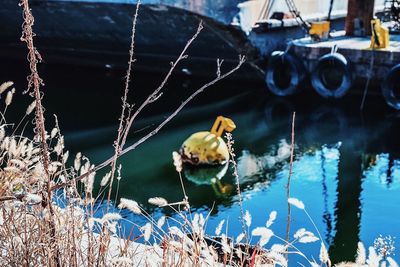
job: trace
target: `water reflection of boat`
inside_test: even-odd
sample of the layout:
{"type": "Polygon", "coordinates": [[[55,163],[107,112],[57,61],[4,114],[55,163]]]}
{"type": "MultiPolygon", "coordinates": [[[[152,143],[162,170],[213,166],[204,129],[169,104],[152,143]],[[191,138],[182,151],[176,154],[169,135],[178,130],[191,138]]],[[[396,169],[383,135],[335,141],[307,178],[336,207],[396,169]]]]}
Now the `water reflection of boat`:
{"type": "Polygon", "coordinates": [[[246,183],[250,182],[256,178],[254,177],[265,177],[266,173],[271,174],[275,169],[275,171],[283,165],[289,159],[290,155],[290,146],[285,139],[281,139],[277,145],[277,148],[273,147],[268,151],[261,156],[257,156],[253,154],[247,150],[243,150],[238,160],[238,173],[241,183],[246,183]]]}

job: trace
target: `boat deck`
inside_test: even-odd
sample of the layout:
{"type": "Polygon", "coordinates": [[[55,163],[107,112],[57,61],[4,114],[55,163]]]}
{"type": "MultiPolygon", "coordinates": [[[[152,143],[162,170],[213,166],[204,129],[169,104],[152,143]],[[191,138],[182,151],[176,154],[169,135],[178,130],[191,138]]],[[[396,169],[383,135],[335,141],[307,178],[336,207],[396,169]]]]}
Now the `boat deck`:
{"type": "MultiPolygon", "coordinates": [[[[327,41],[316,42],[312,41],[310,37],[300,39],[293,42],[297,45],[309,47],[314,48],[322,48],[331,47],[336,44],[340,48],[344,49],[348,49],[359,50],[368,49],[371,41],[370,37],[353,37],[345,36],[345,31],[340,31],[331,34],[332,38],[327,41]]],[[[400,35],[396,35],[392,34],[390,37],[390,47],[386,49],[376,50],[378,51],[391,52],[400,52],[400,35]]]]}

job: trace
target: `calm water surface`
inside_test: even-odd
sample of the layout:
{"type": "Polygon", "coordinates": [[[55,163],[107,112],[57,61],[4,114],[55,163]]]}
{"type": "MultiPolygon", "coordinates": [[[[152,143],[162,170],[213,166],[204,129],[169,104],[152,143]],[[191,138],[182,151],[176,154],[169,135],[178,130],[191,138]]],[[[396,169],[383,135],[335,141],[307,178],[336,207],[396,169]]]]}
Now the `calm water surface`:
{"type": "MultiPolygon", "coordinates": [[[[163,130],[131,153],[121,158],[122,178],[118,186],[117,203],[120,196],[136,200],[157,219],[163,215],[178,217],[170,210],[161,209],[147,204],[147,198],[158,196],[166,198],[169,202],[180,201],[183,197],[178,175],[172,163],[171,153],[178,150],[183,141],[194,132],[210,129],[216,116],[223,115],[232,118],[238,127],[233,133],[244,209],[249,211],[252,216],[252,224],[250,230],[258,226],[264,226],[271,211],[277,211],[278,216],[272,228],[276,235],[285,238],[287,209],[286,190],[289,162],[287,156],[287,145],[290,141],[292,112],[296,110],[295,153],[290,189],[292,196],[302,200],[329,248],[333,261],[354,259],[358,240],[370,246],[379,234],[400,238],[400,215],[398,207],[400,200],[400,117],[385,107],[380,97],[368,97],[366,110],[362,115],[358,110],[359,96],[351,96],[334,103],[323,101],[312,92],[307,92],[294,99],[286,100],[274,98],[265,91],[262,84],[251,84],[229,81],[210,89],[180,114],[163,130]]],[[[52,124],[50,114],[57,113],[64,128],[67,146],[74,152],[80,151],[94,162],[99,163],[111,155],[122,85],[122,72],[111,73],[100,70],[57,67],[43,70],[47,84],[47,123],[52,124]]],[[[184,183],[193,211],[211,215],[206,226],[211,236],[219,222],[225,218],[228,236],[236,237],[240,232],[238,197],[235,190],[236,184],[230,165],[229,169],[214,171],[210,170],[185,173],[184,183]],[[221,179],[211,182],[217,174],[221,179]]],[[[160,99],[136,124],[130,142],[136,140],[153,128],[198,85],[201,81],[180,77],[169,83],[165,97],[160,99]]],[[[291,234],[303,226],[317,234],[310,220],[302,210],[292,208],[291,234]]],[[[154,78],[143,75],[138,80],[131,101],[136,102],[158,82],[154,78]]],[[[297,246],[308,256],[318,257],[319,242],[297,246]]],[[[15,80],[17,86],[24,86],[25,80],[7,67],[4,75],[15,80]]],[[[138,224],[145,223],[142,217],[123,211],[124,217],[138,224]]],[[[269,244],[282,243],[275,237],[269,244]]],[[[400,260],[400,252],[395,251],[395,259],[400,260]]],[[[97,182],[102,178],[99,172],[97,182]]]]}
{"type": "MultiPolygon", "coordinates": [[[[186,109],[173,124],[132,153],[122,158],[123,176],[119,186],[118,197],[137,199],[156,219],[165,214],[176,217],[170,210],[158,209],[146,204],[149,197],[162,196],[171,202],[180,201],[183,197],[177,174],[172,163],[171,153],[178,150],[181,144],[192,132],[210,129],[216,115],[222,114],[235,120],[238,129],[233,132],[244,207],[252,216],[252,227],[265,225],[270,212],[274,210],[278,212],[278,217],[272,228],[279,237],[285,236],[287,210],[286,191],[288,172],[287,143],[290,143],[290,132],[291,110],[297,110],[295,139],[296,146],[291,185],[291,195],[303,201],[329,249],[333,260],[352,260],[359,240],[370,246],[379,235],[396,237],[400,236],[400,215],[398,211],[400,191],[399,120],[395,117],[380,115],[367,118],[337,105],[314,105],[308,109],[303,106],[277,100],[260,97],[258,91],[215,104],[186,109]]],[[[235,187],[236,183],[230,166],[229,170],[185,172],[185,186],[193,210],[205,214],[211,213],[206,227],[211,235],[220,221],[225,219],[228,226],[228,235],[235,237],[241,233],[241,225],[238,220],[240,213],[235,187]],[[217,175],[222,179],[212,182],[217,175]]],[[[302,227],[316,232],[311,222],[303,211],[293,208],[292,213],[291,233],[302,227]]],[[[110,154],[110,145],[94,144],[83,152],[95,161],[100,161],[110,154]]],[[[318,256],[319,243],[298,246],[309,255],[318,256]]],[[[97,129],[90,133],[93,138],[106,129],[97,129]]],[[[141,219],[134,215],[127,215],[133,222],[141,219]]],[[[281,242],[277,238],[270,243],[281,242]]],[[[156,121],[161,118],[149,119],[156,121]]],[[[147,124],[145,120],[139,123],[147,124]]]]}

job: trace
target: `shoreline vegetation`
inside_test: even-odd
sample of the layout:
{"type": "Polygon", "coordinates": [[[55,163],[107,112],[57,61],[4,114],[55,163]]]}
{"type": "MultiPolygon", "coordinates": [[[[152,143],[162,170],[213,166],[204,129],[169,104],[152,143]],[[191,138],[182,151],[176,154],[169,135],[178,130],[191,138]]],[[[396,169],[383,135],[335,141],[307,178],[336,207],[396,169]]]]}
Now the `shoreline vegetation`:
{"type": "MultiPolygon", "coordinates": [[[[141,105],[127,103],[133,72],[136,22],[140,11],[140,1],[137,2],[136,11],[132,18],[131,46],[122,97],[121,112],[118,129],[114,144],[114,154],[106,161],[98,165],[92,164],[89,159],[80,153],[71,156],[64,146],[64,138],[55,114],[54,127],[51,131],[46,130],[44,111],[40,100],[45,96],[41,89],[44,84],[38,73],[37,66],[42,59],[34,44],[34,20],[28,0],[20,0],[24,20],[21,41],[26,43],[28,51],[28,61],[31,72],[28,77],[28,88],[23,92],[32,96],[32,101],[19,123],[6,122],[7,109],[13,104],[13,95],[19,91],[11,81],[0,84],[0,94],[5,96],[5,105],[1,112],[0,127],[0,266],[294,266],[294,262],[289,263],[289,255],[296,254],[311,266],[332,266],[326,246],[317,228],[313,229],[317,234],[303,228],[290,232],[290,207],[301,209],[315,226],[302,201],[290,196],[290,170],[287,185],[288,209],[288,228],[286,238],[277,237],[271,228],[277,216],[277,211],[271,212],[265,225],[253,227],[251,214],[242,207],[241,197],[234,150],[234,141],[231,133],[226,136],[238,192],[241,215],[238,221],[242,226],[242,233],[236,237],[228,236],[228,227],[223,219],[213,233],[205,233],[208,216],[191,212],[190,197],[186,194],[182,173],[182,160],[178,152],[173,152],[173,160],[182,189],[182,201],[171,203],[160,197],[149,198],[148,202],[158,207],[167,207],[176,212],[177,218],[163,216],[156,220],[134,200],[121,198],[118,202],[118,209],[108,209],[115,204],[111,199],[113,185],[123,179],[123,166],[119,165],[118,158],[131,151],[156,134],[184,108],[195,97],[209,87],[230,75],[242,66],[246,58],[239,56],[237,66],[226,72],[221,71],[223,60],[216,59],[216,77],[196,90],[160,124],[133,144],[127,144],[130,130],[141,111],[161,99],[165,85],[179,63],[189,57],[186,52],[203,28],[201,23],[191,39],[187,43],[160,84],[141,105]],[[147,223],[143,225],[134,225],[128,236],[122,236],[119,221],[127,220],[118,211],[125,210],[146,218],[147,223]],[[320,255],[305,255],[297,248],[296,244],[320,242],[320,255]],[[106,198],[106,207],[102,217],[96,217],[96,204],[102,196],[106,198]],[[34,116],[34,133],[25,133],[25,127],[34,116]],[[93,185],[100,182],[101,189],[97,197],[93,193],[93,185]],[[96,172],[103,168],[108,172],[102,177],[96,177],[96,172]],[[269,241],[273,237],[280,242],[272,245],[269,241]],[[134,229],[141,231],[139,236],[134,235],[134,229]]],[[[395,248],[393,240],[381,237],[376,246],[368,248],[368,253],[363,244],[359,242],[358,255],[355,263],[339,263],[334,266],[398,266],[390,256],[395,248]]],[[[290,167],[293,161],[294,149],[294,130],[295,116],[293,116],[290,167]]]]}

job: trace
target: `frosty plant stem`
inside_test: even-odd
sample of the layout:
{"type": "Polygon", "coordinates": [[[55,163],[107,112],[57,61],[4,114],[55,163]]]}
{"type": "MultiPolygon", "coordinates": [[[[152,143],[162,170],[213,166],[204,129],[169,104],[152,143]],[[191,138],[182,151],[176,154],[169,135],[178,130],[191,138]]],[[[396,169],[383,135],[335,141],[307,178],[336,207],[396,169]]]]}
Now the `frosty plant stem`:
{"type": "MultiPolygon", "coordinates": [[[[129,85],[131,78],[132,66],[134,62],[134,54],[135,36],[136,28],[138,13],[140,5],[140,0],[138,0],[136,6],[136,10],[133,16],[132,22],[131,39],[129,54],[128,66],[125,78],[124,94],[122,98],[122,107],[117,135],[117,137],[114,143],[115,150],[114,151],[114,156],[111,165],[111,174],[107,198],[107,212],[108,212],[111,196],[116,169],[117,161],[121,148],[121,139],[123,136],[125,125],[126,113],[126,109],[131,109],[127,101],[129,90],[129,85]]],[[[100,238],[99,254],[101,257],[98,257],[98,265],[102,257],[104,265],[104,255],[102,255],[105,250],[103,242],[105,228],[104,224],[103,227],[100,238]]],[[[129,117],[130,112],[128,112],[129,117]]]]}
{"type": "Polygon", "coordinates": [[[36,105],[35,112],[35,133],[39,139],[41,146],[41,154],[45,177],[47,196],[43,193],[43,206],[47,206],[50,212],[51,217],[49,218],[50,234],[50,246],[55,246],[55,255],[50,254],[50,262],[54,265],[61,266],[60,264],[59,251],[55,242],[56,235],[54,222],[52,220],[54,213],[51,203],[52,199],[51,180],[49,172],[49,158],[48,145],[46,141],[46,134],[44,122],[43,108],[41,102],[42,96],[40,90],[40,86],[44,84],[39,75],[37,68],[37,64],[41,61],[41,57],[34,45],[33,37],[34,35],[33,31],[34,19],[30,9],[28,0],[23,0],[19,3],[23,10],[23,15],[24,21],[22,25],[22,32],[21,41],[26,43],[28,50],[28,60],[31,73],[28,77],[28,89],[23,93],[29,93],[35,100],[36,105]]]}
{"type": "MultiPolygon", "coordinates": [[[[135,36],[136,28],[138,13],[140,5],[140,1],[141,0],[137,1],[136,10],[132,22],[131,43],[129,53],[129,57],[128,66],[125,78],[124,93],[122,100],[122,107],[121,114],[119,120],[120,120],[117,134],[117,138],[114,144],[115,148],[114,157],[111,166],[111,177],[108,194],[107,201],[109,204],[111,197],[112,187],[115,174],[118,155],[121,151],[122,146],[121,143],[121,138],[123,137],[125,125],[126,115],[126,109],[130,108],[127,102],[128,95],[129,91],[129,85],[131,78],[132,66],[134,62],[134,54],[135,36]]],[[[108,204],[107,207],[108,210],[108,204]]]]}
{"type": "Polygon", "coordinates": [[[235,158],[236,156],[234,152],[234,146],[233,148],[234,141],[231,133],[226,133],[227,143],[229,153],[231,158],[230,161],[232,163],[233,169],[233,176],[235,177],[236,181],[236,190],[238,195],[240,212],[242,228],[242,231],[244,235],[245,241],[247,243],[249,239],[249,237],[247,233],[247,229],[245,223],[245,215],[243,207],[243,201],[241,193],[239,175],[238,176],[237,164],[235,158]]]}
{"type": "Polygon", "coordinates": [[[39,137],[41,145],[42,153],[42,157],[43,165],[47,181],[48,202],[51,200],[50,179],[48,167],[49,165],[48,146],[46,142],[46,134],[44,122],[43,108],[41,102],[42,96],[40,91],[40,87],[43,83],[42,79],[41,79],[37,70],[37,64],[41,61],[41,57],[39,53],[34,46],[33,38],[34,34],[32,29],[34,22],[34,18],[29,7],[29,3],[28,0],[22,0],[20,4],[23,9],[23,14],[24,22],[22,26],[23,30],[21,40],[27,44],[28,52],[28,59],[31,73],[28,77],[28,89],[23,93],[29,93],[34,98],[36,102],[35,115],[35,132],[39,137]]]}

